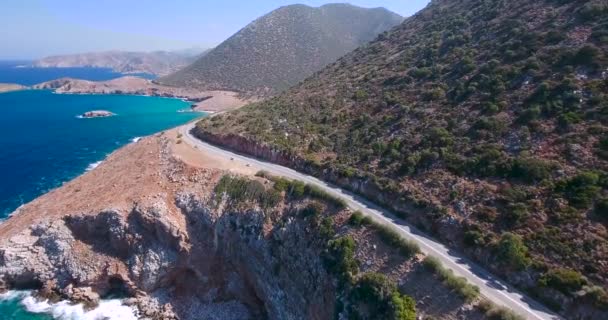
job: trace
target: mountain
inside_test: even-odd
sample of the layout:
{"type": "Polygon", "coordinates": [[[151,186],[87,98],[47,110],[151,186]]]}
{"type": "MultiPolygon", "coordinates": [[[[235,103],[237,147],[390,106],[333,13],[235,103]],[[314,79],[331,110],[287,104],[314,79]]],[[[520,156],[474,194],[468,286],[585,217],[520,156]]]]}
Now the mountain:
{"type": "Polygon", "coordinates": [[[272,99],[200,121],[195,131],[200,138],[305,171],[350,189],[394,211],[426,231],[570,318],[607,318],[608,300],[608,97],[608,7],[605,1],[526,0],[434,0],[423,10],[369,44],[354,51],[297,86],[272,99]]]}
{"type": "Polygon", "coordinates": [[[33,63],[33,67],[43,68],[50,67],[93,67],[110,68],[117,72],[124,73],[147,73],[157,75],[165,75],[184,67],[195,60],[205,50],[192,50],[191,49],[173,52],[164,51],[146,52],[136,52],[116,51],[96,52],[79,54],[52,56],[38,60],[33,63]]]}
{"type": "Polygon", "coordinates": [[[162,83],[177,86],[186,86],[206,89],[229,90],[266,95],[285,89],[299,82],[338,58],[366,42],[370,41],[380,33],[402,22],[402,17],[383,8],[367,9],[345,4],[331,4],[316,8],[300,5],[293,5],[280,8],[254,21],[191,65],[169,76],[159,79],[162,83]]]}

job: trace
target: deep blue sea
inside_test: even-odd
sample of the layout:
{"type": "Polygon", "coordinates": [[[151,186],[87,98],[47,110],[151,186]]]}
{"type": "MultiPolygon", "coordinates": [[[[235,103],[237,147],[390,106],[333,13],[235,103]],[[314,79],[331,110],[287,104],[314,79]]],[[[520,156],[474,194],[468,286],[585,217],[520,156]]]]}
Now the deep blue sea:
{"type": "MultiPolygon", "coordinates": [[[[204,114],[178,111],[189,108],[189,104],[180,100],[167,98],[115,95],[63,95],[44,90],[27,90],[0,94],[0,219],[5,218],[19,206],[93,168],[110,153],[140,137],[183,124],[204,114]],[[84,119],[76,117],[87,111],[100,109],[112,111],[116,116],[106,118],[84,119]]],[[[107,301],[99,308],[87,313],[78,306],[71,306],[67,303],[51,305],[36,301],[25,293],[12,293],[0,296],[0,320],[83,319],[130,319],[131,309],[120,305],[120,301],[107,301]]],[[[30,84],[65,76],[73,76],[94,80],[112,79],[108,73],[99,73],[100,69],[62,70],[11,68],[8,74],[0,65],[0,82],[30,84]],[[77,75],[71,72],[82,73],[77,75]]]]}
{"type": "MultiPolygon", "coordinates": [[[[126,75],[115,72],[107,68],[31,68],[26,66],[31,65],[32,61],[0,61],[0,83],[14,83],[28,86],[64,77],[68,77],[86,80],[97,81],[102,81],[109,80],[121,77],[126,75]]],[[[155,76],[148,74],[129,74],[149,79],[155,78],[155,76]]]]}

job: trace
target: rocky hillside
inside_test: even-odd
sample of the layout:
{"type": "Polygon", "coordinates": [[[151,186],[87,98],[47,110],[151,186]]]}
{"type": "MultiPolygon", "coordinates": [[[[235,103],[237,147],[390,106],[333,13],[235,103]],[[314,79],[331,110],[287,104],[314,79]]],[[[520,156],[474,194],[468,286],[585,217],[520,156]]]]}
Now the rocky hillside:
{"type": "Polygon", "coordinates": [[[344,4],[332,4],[316,8],[300,5],[293,5],[280,8],[254,21],[194,63],[186,68],[159,80],[161,83],[177,86],[185,86],[205,89],[228,90],[264,95],[271,94],[294,85],[353,49],[373,39],[380,33],[393,27],[402,21],[402,17],[383,8],[366,9],[344,4]]]}
{"type": "Polygon", "coordinates": [[[273,99],[200,122],[196,131],[199,137],[306,171],[343,185],[395,210],[423,229],[471,257],[555,309],[573,317],[603,318],[608,310],[608,128],[608,6],[605,1],[544,0],[536,1],[514,0],[434,0],[428,7],[370,44],[354,51],[294,88],[273,99]]]}
{"type": "Polygon", "coordinates": [[[121,296],[140,310],[142,319],[332,319],[340,313],[344,318],[413,320],[418,316],[440,319],[481,319],[510,313],[479,300],[476,289],[444,272],[417,252],[416,247],[343,207],[340,202],[306,185],[261,174],[242,175],[217,169],[215,158],[187,157],[196,150],[182,143],[175,130],[143,139],[112,154],[99,167],[22,207],[9,219],[0,225],[0,289],[30,289],[53,301],[64,298],[94,306],[104,296],[121,296]]]}
{"type": "Polygon", "coordinates": [[[109,68],[121,73],[146,73],[161,76],[174,72],[186,66],[199,57],[200,52],[195,54],[191,51],[167,52],[168,51],[142,52],[108,51],[68,55],[51,56],[38,60],[33,63],[34,67],[42,68],[51,67],[90,67],[109,68]]]}

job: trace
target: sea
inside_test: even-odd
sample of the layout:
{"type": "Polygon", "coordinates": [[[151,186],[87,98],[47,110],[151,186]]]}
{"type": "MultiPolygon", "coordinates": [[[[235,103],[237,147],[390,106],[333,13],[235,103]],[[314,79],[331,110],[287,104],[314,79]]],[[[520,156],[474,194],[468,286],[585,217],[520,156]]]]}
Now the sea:
{"type": "MultiPolygon", "coordinates": [[[[182,112],[189,109],[190,104],[181,100],[168,98],[118,95],[75,95],[57,94],[49,90],[24,90],[0,94],[0,222],[22,205],[99,165],[112,152],[128,143],[136,143],[142,137],[183,124],[205,114],[194,112],[182,112]],[[78,116],[89,110],[108,110],[116,115],[111,117],[86,119],[78,116]]],[[[51,319],[77,320],[82,319],[136,319],[134,311],[116,299],[103,301],[96,310],[84,310],[82,306],[62,302],[53,304],[35,299],[30,292],[10,292],[0,295],[0,320],[51,319]]],[[[23,67],[28,62],[0,62],[0,82],[30,85],[62,77],[73,77],[89,80],[108,80],[123,76],[108,69],[92,68],[50,68],[40,69],[23,67]]]]}

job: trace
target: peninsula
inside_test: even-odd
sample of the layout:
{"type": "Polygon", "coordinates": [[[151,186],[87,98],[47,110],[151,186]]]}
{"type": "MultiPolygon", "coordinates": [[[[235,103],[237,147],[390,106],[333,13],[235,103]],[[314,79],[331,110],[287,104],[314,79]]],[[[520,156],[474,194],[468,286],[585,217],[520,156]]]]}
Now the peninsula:
{"type": "Polygon", "coordinates": [[[106,81],[92,81],[69,78],[63,78],[41,83],[33,86],[33,89],[53,90],[57,93],[62,94],[121,94],[153,96],[175,98],[183,99],[192,103],[192,108],[197,111],[219,112],[238,108],[249,102],[254,101],[251,99],[246,100],[240,97],[237,92],[214,90],[216,91],[202,91],[190,88],[182,88],[163,85],[158,84],[150,80],[132,76],[128,76],[106,81]]]}
{"type": "Polygon", "coordinates": [[[6,83],[0,83],[0,93],[22,90],[27,89],[27,87],[22,85],[6,83]]]}

